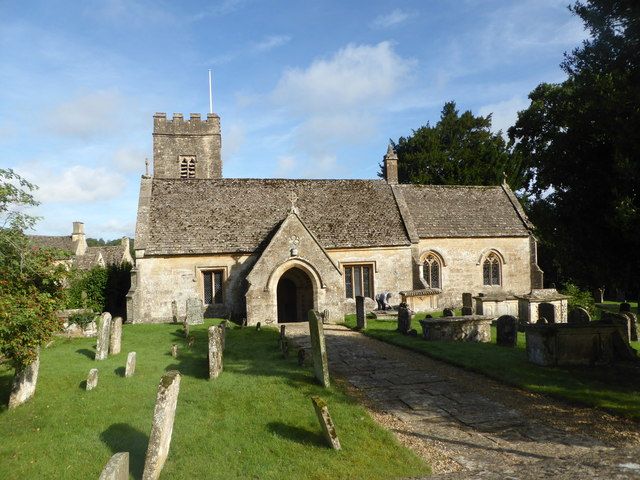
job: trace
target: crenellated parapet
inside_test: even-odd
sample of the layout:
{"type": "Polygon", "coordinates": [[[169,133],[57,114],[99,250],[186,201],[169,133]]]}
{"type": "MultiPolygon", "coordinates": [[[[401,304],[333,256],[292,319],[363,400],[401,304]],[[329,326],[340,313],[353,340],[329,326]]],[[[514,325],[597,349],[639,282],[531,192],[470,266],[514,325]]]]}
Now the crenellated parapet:
{"type": "Polygon", "coordinates": [[[185,119],[182,113],[174,113],[172,118],[168,118],[165,112],[154,113],[154,134],[179,135],[211,135],[220,134],[220,117],[214,113],[210,113],[203,119],[199,113],[190,113],[189,119],[185,119]]]}

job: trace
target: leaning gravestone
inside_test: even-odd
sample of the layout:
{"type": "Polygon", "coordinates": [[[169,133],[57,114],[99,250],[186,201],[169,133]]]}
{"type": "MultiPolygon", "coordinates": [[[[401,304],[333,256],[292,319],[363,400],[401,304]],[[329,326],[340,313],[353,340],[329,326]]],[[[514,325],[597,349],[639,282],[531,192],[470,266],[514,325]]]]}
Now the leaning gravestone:
{"type": "Polygon", "coordinates": [[[211,326],[208,330],[208,352],[209,374],[210,379],[218,377],[223,369],[223,362],[222,329],[217,326],[211,326]]]}
{"type": "Polygon", "coordinates": [[[189,325],[196,325],[204,323],[203,308],[202,301],[197,297],[187,299],[186,304],[186,323],[189,325]]]}
{"type": "Polygon", "coordinates": [[[126,365],[125,370],[125,377],[130,377],[134,375],[136,366],[136,352],[130,352],[127,357],[126,365]]]}
{"type": "Polygon", "coordinates": [[[601,320],[606,323],[619,325],[623,329],[624,333],[624,339],[627,343],[630,341],[632,334],[632,330],[631,319],[627,317],[625,313],[616,313],[605,311],[603,311],[601,315],[601,320]]]}
{"type": "Polygon", "coordinates": [[[171,304],[172,314],[172,319],[173,323],[178,323],[178,311],[177,302],[176,300],[172,300],[171,304]]]}
{"type": "Polygon", "coordinates": [[[313,310],[308,311],[308,318],[314,370],[315,376],[325,388],[330,387],[330,381],[326,348],[323,325],[319,314],[313,310]]]}
{"type": "Polygon", "coordinates": [[[622,302],[619,306],[619,312],[622,313],[631,312],[631,307],[630,303],[626,302],[622,302]]]}
{"type": "Polygon", "coordinates": [[[121,350],[122,326],[123,321],[122,317],[114,317],[111,323],[111,328],[109,346],[109,354],[119,354],[121,350]]]}
{"type": "Polygon", "coordinates": [[[404,335],[407,335],[409,330],[411,327],[412,313],[405,302],[401,302],[398,307],[397,331],[404,335]]]}
{"type": "Polygon", "coordinates": [[[590,315],[587,310],[581,307],[576,307],[569,311],[567,322],[568,324],[579,325],[587,325],[590,323],[591,319],[590,315]]]}
{"type": "Polygon", "coordinates": [[[8,408],[11,409],[16,407],[22,404],[31,398],[35,393],[39,370],[40,360],[38,351],[35,359],[32,363],[17,370],[15,374],[9,399],[8,408]]]}
{"type": "Polygon", "coordinates": [[[463,293],[462,296],[462,301],[463,307],[467,307],[470,309],[474,308],[473,307],[473,303],[472,294],[470,293],[463,293]]]}
{"type": "Polygon", "coordinates": [[[329,413],[327,404],[324,400],[317,396],[312,396],[311,398],[316,414],[321,426],[325,438],[331,447],[335,450],[341,450],[341,446],[335,429],[335,426],[329,413]]]}
{"type": "Polygon", "coordinates": [[[497,320],[497,346],[515,347],[517,342],[517,334],[518,320],[514,316],[508,315],[502,315],[497,320]]]}
{"type": "Polygon", "coordinates": [[[129,480],[129,452],[120,452],[115,454],[114,454],[104,468],[98,480],[129,480]]]}
{"type": "Polygon", "coordinates": [[[108,352],[110,339],[111,319],[110,313],[104,311],[98,321],[97,342],[96,349],[95,360],[105,360],[108,356],[108,352]]]}
{"type": "Polygon", "coordinates": [[[162,378],[158,387],[156,403],[154,411],[152,427],[149,439],[142,480],[157,480],[161,473],[163,467],[168,456],[174,422],[181,377],[178,371],[173,370],[166,373],[162,378]]]}
{"type": "Polygon", "coordinates": [[[86,382],[86,390],[88,391],[92,390],[97,386],[98,382],[98,369],[94,368],[89,371],[89,373],[86,382]]]}
{"type": "Polygon", "coordinates": [[[443,312],[442,316],[445,317],[452,317],[454,316],[454,312],[453,309],[449,308],[445,308],[444,310],[443,308],[443,312]]]}
{"type": "Polygon", "coordinates": [[[638,341],[639,337],[638,335],[638,331],[637,316],[633,313],[629,311],[630,312],[624,312],[623,315],[624,315],[629,319],[630,335],[630,340],[633,341],[638,341]]]}
{"type": "Polygon", "coordinates": [[[361,330],[366,329],[366,319],[364,303],[364,296],[356,296],[356,318],[357,322],[356,325],[356,329],[361,330]]]}

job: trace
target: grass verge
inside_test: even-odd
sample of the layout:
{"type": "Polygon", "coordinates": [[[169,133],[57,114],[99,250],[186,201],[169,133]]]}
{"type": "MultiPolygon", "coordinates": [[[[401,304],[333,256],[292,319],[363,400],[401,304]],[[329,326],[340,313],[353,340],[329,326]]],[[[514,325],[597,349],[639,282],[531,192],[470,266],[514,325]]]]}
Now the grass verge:
{"type": "Polygon", "coordinates": [[[170,452],[161,477],[175,479],[273,479],[294,478],[325,479],[352,478],[385,479],[427,475],[430,469],[412,452],[399,445],[392,435],[374,422],[364,408],[338,388],[324,389],[317,384],[310,369],[298,367],[295,358],[282,359],[277,348],[277,331],[270,329],[228,329],[223,374],[216,380],[207,380],[206,327],[213,323],[209,319],[205,325],[191,327],[196,340],[193,350],[188,350],[177,325],[124,325],[122,353],[100,362],[93,361],[95,339],[60,339],[51,347],[42,351],[40,376],[35,397],[23,406],[10,411],[5,408],[13,372],[5,367],[0,367],[0,464],[0,479],[45,478],[97,478],[112,453],[129,451],[131,478],[141,478],[159,378],[166,370],[177,369],[183,374],[170,452]],[[338,453],[326,447],[310,400],[310,395],[319,395],[327,401],[343,448],[338,453]],[[123,378],[123,369],[128,351],[137,351],[137,368],[133,378],[123,378]],[[99,368],[99,386],[89,393],[82,389],[89,369],[99,368]],[[179,344],[178,359],[170,357],[171,343],[179,344]]]}
{"type": "MultiPolygon", "coordinates": [[[[395,331],[397,325],[396,321],[376,320],[368,320],[367,329],[362,333],[373,338],[421,353],[430,357],[482,374],[499,381],[534,392],[550,395],[565,400],[607,410],[623,416],[640,419],[640,380],[620,366],[586,367],[542,367],[529,363],[526,357],[524,333],[518,333],[518,343],[516,348],[499,347],[495,344],[496,332],[492,326],[492,343],[424,341],[421,337],[404,336],[395,331]]],[[[352,329],[356,326],[355,315],[347,315],[344,324],[352,329]]],[[[411,326],[421,333],[421,327],[418,320],[414,319],[411,326]]],[[[640,351],[640,342],[632,342],[632,346],[640,351]]]]}

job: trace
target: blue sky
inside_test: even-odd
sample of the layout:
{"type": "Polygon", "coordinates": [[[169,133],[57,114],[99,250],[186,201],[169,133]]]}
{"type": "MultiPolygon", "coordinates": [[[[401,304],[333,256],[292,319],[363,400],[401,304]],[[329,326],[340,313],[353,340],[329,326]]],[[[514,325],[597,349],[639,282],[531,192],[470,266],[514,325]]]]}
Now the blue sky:
{"type": "Polygon", "coordinates": [[[173,1],[115,0],[72,2],[50,0],[25,2],[0,0],[0,166],[12,168],[41,187],[37,195],[42,204],[33,212],[43,217],[35,232],[43,234],[69,234],[72,220],[84,221],[87,235],[111,239],[134,233],[140,175],[144,173],[144,159],[151,156],[153,112],[208,112],[208,67],[214,70],[214,110],[221,116],[224,177],[374,178],[389,139],[404,136],[427,122],[436,123],[444,101],[455,100],[460,110],[470,109],[476,114],[493,114],[495,130],[505,129],[514,122],[517,111],[527,107],[527,94],[540,82],[559,82],[565,77],[559,66],[563,53],[576,47],[586,36],[580,21],[565,8],[570,0],[262,1],[257,0],[173,1]]]}

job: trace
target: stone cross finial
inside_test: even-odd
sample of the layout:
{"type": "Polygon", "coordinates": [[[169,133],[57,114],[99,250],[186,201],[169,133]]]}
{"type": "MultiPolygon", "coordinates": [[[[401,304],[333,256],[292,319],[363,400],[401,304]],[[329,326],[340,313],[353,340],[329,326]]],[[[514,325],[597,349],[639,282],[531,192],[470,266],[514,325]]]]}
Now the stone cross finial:
{"type": "Polygon", "coordinates": [[[503,171],[502,173],[503,175],[503,184],[507,184],[507,173],[503,171]]]}
{"type": "Polygon", "coordinates": [[[148,158],[145,158],[145,176],[149,177],[149,163],[148,158]]]}
{"type": "Polygon", "coordinates": [[[397,155],[391,144],[391,142],[388,146],[387,152],[386,155],[387,158],[393,158],[397,159],[397,155]]]}
{"type": "Polygon", "coordinates": [[[298,208],[296,204],[298,197],[296,193],[292,191],[290,193],[288,197],[291,203],[290,213],[300,214],[298,208]]]}

